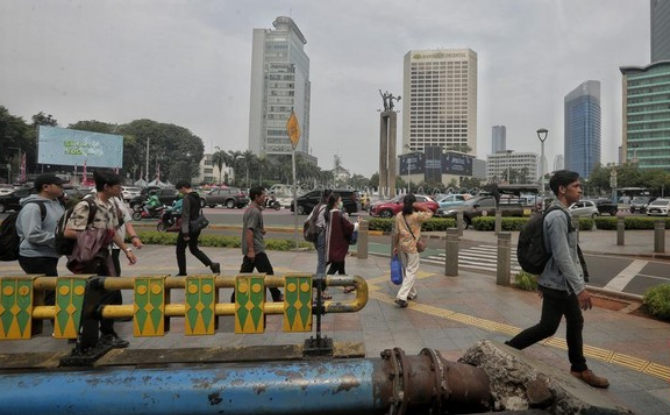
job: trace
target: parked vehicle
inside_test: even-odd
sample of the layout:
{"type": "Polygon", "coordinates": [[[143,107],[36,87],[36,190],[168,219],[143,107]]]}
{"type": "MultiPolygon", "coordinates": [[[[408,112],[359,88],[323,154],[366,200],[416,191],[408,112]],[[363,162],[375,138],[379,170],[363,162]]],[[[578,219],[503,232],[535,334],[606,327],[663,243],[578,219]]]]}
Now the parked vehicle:
{"type": "MultiPolygon", "coordinates": [[[[436,217],[445,217],[456,218],[458,212],[462,212],[465,228],[469,227],[472,223],[473,219],[480,216],[494,216],[496,211],[496,204],[495,199],[491,196],[478,196],[465,201],[463,205],[437,209],[436,217]]],[[[523,217],[531,214],[532,209],[521,204],[519,199],[515,199],[516,203],[510,199],[502,199],[498,208],[503,216],[523,217]]]]}
{"type": "Polygon", "coordinates": [[[137,187],[122,186],[122,192],[121,190],[123,200],[127,202],[128,202],[132,199],[138,196],[140,196],[141,192],[141,189],[137,187]]]}
{"type": "Polygon", "coordinates": [[[595,202],[597,206],[600,215],[609,214],[615,216],[618,212],[618,205],[613,203],[608,199],[596,199],[595,202]]]}
{"type": "Polygon", "coordinates": [[[670,199],[663,199],[659,198],[649,203],[647,207],[647,216],[670,216],[670,199]]]}
{"type": "MultiPolygon", "coordinates": [[[[405,195],[400,195],[391,200],[379,201],[372,204],[370,211],[370,215],[377,216],[385,218],[389,218],[394,216],[402,210],[403,202],[405,195]]],[[[422,205],[428,208],[435,213],[439,209],[439,205],[430,196],[424,195],[415,195],[417,202],[422,205]]]]}
{"type": "MultiPolygon", "coordinates": [[[[339,194],[342,198],[345,211],[350,214],[356,213],[361,210],[361,201],[358,192],[354,190],[344,189],[333,189],[332,191],[339,194]]],[[[313,209],[321,200],[322,190],[313,190],[315,191],[308,192],[297,198],[298,214],[302,215],[309,214],[313,209]]],[[[291,211],[295,211],[294,203],[291,203],[291,211]]]]}
{"type": "Polygon", "coordinates": [[[463,204],[467,200],[469,195],[461,194],[448,194],[450,195],[445,195],[440,198],[436,200],[440,208],[444,208],[452,206],[458,206],[463,204]]]}
{"type": "Polygon", "coordinates": [[[14,191],[8,194],[0,195],[0,213],[3,213],[9,210],[19,211],[21,208],[20,200],[32,194],[36,194],[36,190],[34,188],[21,188],[14,191]]]}
{"type": "Polygon", "coordinates": [[[595,202],[591,200],[581,200],[574,203],[569,207],[569,209],[573,217],[577,217],[584,216],[594,218],[598,216],[599,212],[595,202]]]}
{"type": "Polygon", "coordinates": [[[249,204],[249,199],[247,194],[240,189],[235,187],[214,189],[204,195],[203,199],[204,201],[204,205],[212,208],[218,205],[223,205],[230,209],[236,208],[242,208],[249,204]]]}
{"type": "Polygon", "coordinates": [[[633,213],[645,213],[648,205],[650,201],[650,197],[635,197],[632,201],[630,207],[630,212],[633,213]]]}

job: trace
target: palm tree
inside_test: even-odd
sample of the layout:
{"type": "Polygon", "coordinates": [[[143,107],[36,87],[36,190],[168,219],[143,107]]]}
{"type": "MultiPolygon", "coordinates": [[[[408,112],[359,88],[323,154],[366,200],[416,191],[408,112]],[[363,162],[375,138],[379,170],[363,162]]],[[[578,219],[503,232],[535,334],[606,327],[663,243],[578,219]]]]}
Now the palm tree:
{"type": "Polygon", "coordinates": [[[219,174],[219,179],[218,184],[220,185],[222,182],[222,174],[223,164],[228,165],[229,159],[229,155],[226,151],[222,150],[217,146],[215,147],[217,151],[212,154],[212,163],[218,168],[219,174]]]}
{"type": "Polygon", "coordinates": [[[240,164],[239,159],[242,155],[242,152],[235,150],[228,150],[230,165],[232,167],[234,176],[234,181],[235,185],[239,187],[239,183],[238,176],[240,169],[240,164]]]}

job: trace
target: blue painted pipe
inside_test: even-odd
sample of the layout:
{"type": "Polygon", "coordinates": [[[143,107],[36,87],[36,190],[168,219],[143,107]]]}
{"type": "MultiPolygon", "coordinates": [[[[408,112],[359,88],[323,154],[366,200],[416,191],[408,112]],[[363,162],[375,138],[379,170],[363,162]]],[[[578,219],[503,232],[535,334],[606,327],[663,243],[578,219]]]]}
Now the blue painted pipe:
{"type": "Polygon", "coordinates": [[[293,362],[237,363],[200,365],[193,368],[95,368],[73,371],[64,370],[22,373],[0,372],[0,414],[67,415],[90,414],[159,415],[240,414],[363,414],[367,415],[391,413],[401,415],[409,411],[444,413],[449,409],[459,413],[473,413],[487,408],[490,398],[489,380],[483,370],[465,364],[446,361],[431,349],[424,349],[416,356],[406,356],[401,349],[385,350],[378,359],[316,360],[293,362]],[[467,412],[464,408],[477,409],[467,412]]]}

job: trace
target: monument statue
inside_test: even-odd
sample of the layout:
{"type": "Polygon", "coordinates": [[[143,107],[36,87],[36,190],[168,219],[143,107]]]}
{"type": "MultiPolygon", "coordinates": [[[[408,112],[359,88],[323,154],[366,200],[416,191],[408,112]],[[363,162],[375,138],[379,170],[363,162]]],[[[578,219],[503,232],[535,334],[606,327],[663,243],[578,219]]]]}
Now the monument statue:
{"type": "Polygon", "coordinates": [[[379,92],[383,100],[384,109],[385,111],[389,110],[393,110],[394,106],[393,101],[399,101],[401,98],[401,96],[393,96],[393,94],[388,92],[382,93],[381,89],[379,89],[379,92]]]}

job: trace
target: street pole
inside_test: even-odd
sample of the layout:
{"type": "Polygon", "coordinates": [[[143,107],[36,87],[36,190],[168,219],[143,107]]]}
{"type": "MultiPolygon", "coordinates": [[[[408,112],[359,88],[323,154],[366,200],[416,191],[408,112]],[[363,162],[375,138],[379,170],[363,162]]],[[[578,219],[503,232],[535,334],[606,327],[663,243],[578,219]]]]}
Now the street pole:
{"type": "Polygon", "coordinates": [[[295,248],[297,249],[299,248],[298,227],[298,207],[297,200],[296,177],[296,170],[295,151],[295,147],[292,152],[292,165],[293,187],[294,215],[294,226],[295,248]]]}
{"type": "Polygon", "coordinates": [[[544,175],[544,143],[547,138],[548,134],[548,129],[542,128],[537,130],[537,135],[541,143],[541,154],[540,167],[540,171],[541,181],[540,179],[541,187],[541,194],[543,195],[545,194],[544,175]]]}
{"type": "Polygon", "coordinates": [[[147,140],[146,157],[146,161],[145,172],[147,179],[147,185],[149,181],[149,179],[148,181],[149,175],[149,155],[150,141],[150,137],[148,137],[147,140]]]}

